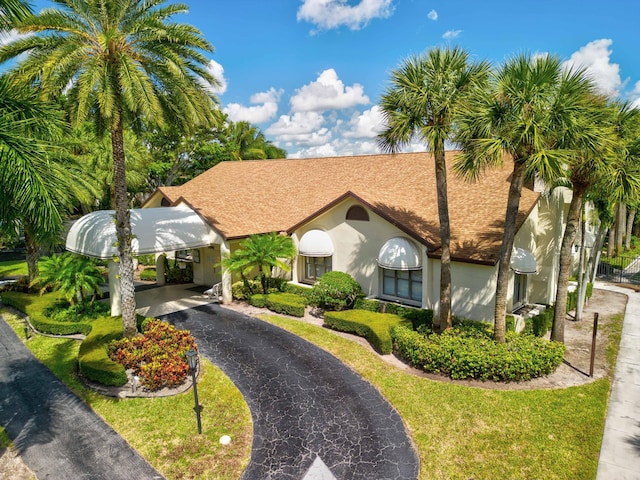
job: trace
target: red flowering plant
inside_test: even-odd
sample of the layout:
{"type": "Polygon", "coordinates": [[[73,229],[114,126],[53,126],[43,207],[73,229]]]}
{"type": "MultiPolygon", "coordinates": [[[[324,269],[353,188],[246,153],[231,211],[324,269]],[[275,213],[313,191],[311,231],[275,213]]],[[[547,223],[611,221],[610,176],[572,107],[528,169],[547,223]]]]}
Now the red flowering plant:
{"type": "Polygon", "coordinates": [[[197,350],[195,340],[188,330],[177,330],[174,326],[159,320],[150,320],[143,326],[143,335],[131,339],[125,338],[113,341],[108,346],[109,357],[114,361],[121,364],[127,369],[133,369],[135,375],[139,376],[142,386],[150,391],[155,391],[166,387],[171,388],[182,384],[189,373],[189,368],[186,359],[186,352],[191,349],[197,350]]]}

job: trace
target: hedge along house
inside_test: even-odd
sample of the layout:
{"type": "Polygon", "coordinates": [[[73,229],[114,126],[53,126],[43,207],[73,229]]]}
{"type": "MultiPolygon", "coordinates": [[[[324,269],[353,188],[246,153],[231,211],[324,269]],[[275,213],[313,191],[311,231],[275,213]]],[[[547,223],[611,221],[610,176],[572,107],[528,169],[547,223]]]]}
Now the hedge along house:
{"type": "MultiPolygon", "coordinates": [[[[291,235],[298,249],[289,278],[294,283],[312,285],[325,271],[336,270],[349,273],[360,283],[368,297],[438,310],[439,296],[440,244],[433,159],[428,153],[230,162],[223,162],[181,186],[158,188],[141,208],[162,211],[160,207],[189,207],[208,227],[207,244],[192,247],[194,282],[206,286],[222,281],[223,302],[231,302],[231,276],[215,267],[222,257],[236,249],[240,241],[250,235],[277,231],[291,235]]],[[[449,170],[448,181],[451,234],[452,279],[452,307],[455,315],[481,320],[492,320],[493,314],[497,269],[512,163],[506,159],[504,167],[489,171],[476,182],[468,184],[449,170]]],[[[547,196],[538,188],[525,188],[522,192],[510,281],[512,286],[508,306],[512,312],[528,304],[551,304],[555,298],[558,256],[571,191],[560,187],[547,196]]],[[[448,165],[454,164],[456,152],[447,153],[448,165]]]]}

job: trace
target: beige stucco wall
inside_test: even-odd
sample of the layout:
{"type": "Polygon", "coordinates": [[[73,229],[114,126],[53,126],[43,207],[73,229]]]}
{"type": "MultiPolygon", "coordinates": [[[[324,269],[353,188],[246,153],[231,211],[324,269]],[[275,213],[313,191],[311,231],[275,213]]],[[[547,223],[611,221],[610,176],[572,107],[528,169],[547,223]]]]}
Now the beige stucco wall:
{"type": "MultiPolygon", "coordinates": [[[[333,243],[334,251],[332,258],[332,270],[350,273],[359,283],[368,297],[378,297],[380,293],[380,276],[377,259],[380,250],[386,241],[394,237],[402,237],[409,238],[406,234],[370,210],[365,208],[369,216],[369,221],[346,220],[346,212],[352,205],[359,205],[354,199],[347,199],[314,219],[292,233],[296,246],[306,231],[317,229],[327,232],[333,243]]],[[[302,277],[304,265],[304,260],[302,256],[298,256],[294,261],[293,281],[300,282],[302,277]]],[[[426,247],[411,239],[421,255],[423,268],[429,263],[426,253],[426,247]]],[[[430,303],[428,287],[423,274],[423,304],[430,303]]]]}

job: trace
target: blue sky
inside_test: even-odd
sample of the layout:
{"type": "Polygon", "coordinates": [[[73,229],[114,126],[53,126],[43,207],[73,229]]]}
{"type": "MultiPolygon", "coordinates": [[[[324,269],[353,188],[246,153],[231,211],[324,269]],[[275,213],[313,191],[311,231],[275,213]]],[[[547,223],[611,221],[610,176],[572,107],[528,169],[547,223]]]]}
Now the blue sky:
{"type": "MultiPolygon", "coordinates": [[[[458,45],[468,50],[474,58],[488,60],[496,65],[519,52],[556,54],[568,62],[588,68],[600,89],[611,96],[634,101],[640,108],[640,1],[635,0],[211,0],[186,0],[190,13],[174,17],[176,21],[190,23],[199,28],[214,47],[210,67],[222,84],[217,93],[221,106],[234,121],[246,120],[259,127],[272,142],[287,150],[290,158],[376,153],[375,136],[381,126],[376,104],[387,84],[390,72],[410,55],[419,54],[434,46],[458,45]]],[[[50,6],[50,1],[38,0],[35,7],[50,6]]],[[[417,144],[413,150],[425,148],[417,144]]]]}

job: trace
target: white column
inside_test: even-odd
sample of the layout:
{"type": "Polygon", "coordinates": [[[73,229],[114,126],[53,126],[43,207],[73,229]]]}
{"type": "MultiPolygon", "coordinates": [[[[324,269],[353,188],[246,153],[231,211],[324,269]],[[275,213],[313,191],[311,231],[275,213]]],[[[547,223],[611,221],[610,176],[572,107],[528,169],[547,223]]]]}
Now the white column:
{"type": "MultiPolygon", "coordinates": [[[[223,304],[228,304],[232,303],[232,280],[231,275],[229,271],[223,268],[222,273],[222,292],[223,304]]],[[[221,257],[222,260],[230,255],[230,247],[226,241],[223,241],[220,243],[221,257]]]]}
{"type": "Polygon", "coordinates": [[[111,316],[119,316],[122,314],[121,293],[119,271],[119,264],[113,260],[109,260],[108,265],[109,291],[110,296],[111,316]]]}
{"type": "Polygon", "coordinates": [[[156,256],[156,282],[159,287],[165,285],[165,260],[166,256],[164,253],[156,256]]]}

